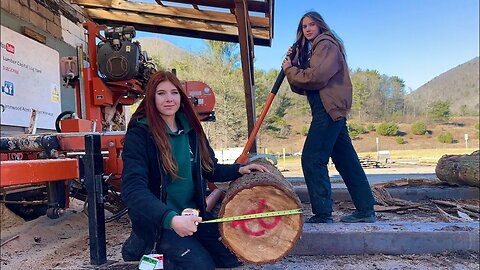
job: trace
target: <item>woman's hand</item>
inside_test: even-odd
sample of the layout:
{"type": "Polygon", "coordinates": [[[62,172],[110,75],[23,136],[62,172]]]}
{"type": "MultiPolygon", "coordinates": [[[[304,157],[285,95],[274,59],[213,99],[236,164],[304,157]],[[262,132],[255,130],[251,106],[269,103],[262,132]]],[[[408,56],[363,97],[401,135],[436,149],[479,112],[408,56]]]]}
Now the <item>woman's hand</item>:
{"type": "MultiPolygon", "coordinates": [[[[291,63],[294,65],[297,65],[298,61],[299,51],[297,46],[296,48],[295,55],[294,59],[291,59],[291,63]]],[[[289,57],[290,59],[290,56],[292,52],[292,48],[290,47],[287,52],[288,59],[289,57]]]]}
{"type": "Polygon", "coordinates": [[[292,52],[292,48],[290,47],[287,52],[284,60],[282,63],[282,68],[284,72],[285,72],[287,68],[291,67],[292,65],[296,65],[298,61],[298,48],[296,48],[296,51],[295,56],[293,60],[291,60],[289,56],[290,56],[292,52]]]}
{"type": "Polygon", "coordinates": [[[172,219],[171,228],[181,237],[190,236],[197,231],[197,227],[198,223],[202,221],[202,217],[192,216],[176,216],[172,219]]]}
{"type": "Polygon", "coordinates": [[[292,63],[289,57],[287,56],[282,63],[282,68],[284,72],[285,72],[287,68],[292,67],[292,63]]]}
{"type": "Polygon", "coordinates": [[[240,167],[239,169],[239,173],[243,175],[244,174],[248,174],[252,172],[253,171],[265,172],[269,172],[267,168],[262,165],[256,164],[248,164],[248,165],[240,167]]]}

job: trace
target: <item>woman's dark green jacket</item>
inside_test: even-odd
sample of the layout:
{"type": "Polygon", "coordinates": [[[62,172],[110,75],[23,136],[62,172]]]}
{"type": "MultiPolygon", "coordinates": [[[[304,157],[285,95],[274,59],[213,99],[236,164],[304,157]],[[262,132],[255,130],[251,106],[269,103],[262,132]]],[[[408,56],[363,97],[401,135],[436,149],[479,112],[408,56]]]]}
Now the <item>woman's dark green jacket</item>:
{"type": "MultiPolygon", "coordinates": [[[[137,120],[130,123],[125,137],[122,155],[123,162],[122,187],[122,198],[127,207],[132,224],[133,232],[148,243],[153,243],[155,235],[159,233],[165,216],[172,211],[165,203],[165,192],[172,180],[161,164],[159,151],[147,124],[137,120]]],[[[225,165],[217,163],[212,148],[207,144],[210,155],[214,163],[213,170],[209,172],[201,169],[197,133],[192,129],[187,132],[194,157],[192,176],[194,183],[195,201],[202,217],[204,217],[206,204],[205,200],[206,192],[206,180],[213,182],[223,182],[235,180],[242,175],[238,172],[240,165],[236,164],[225,165]]]]}

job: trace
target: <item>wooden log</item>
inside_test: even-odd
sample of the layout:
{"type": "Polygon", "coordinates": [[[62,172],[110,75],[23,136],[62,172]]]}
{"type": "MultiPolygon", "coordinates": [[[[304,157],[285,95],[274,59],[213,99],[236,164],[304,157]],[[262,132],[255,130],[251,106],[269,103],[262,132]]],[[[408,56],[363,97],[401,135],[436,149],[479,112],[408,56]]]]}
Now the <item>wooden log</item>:
{"type": "MultiPolygon", "coordinates": [[[[302,213],[282,216],[225,222],[219,224],[220,234],[225,245],[240,259],[248,263],[261,264],[273,263],[281,259],[288,254],[302,234],[304,219],[302,213]]],[[[263,158],[253,162],[266,166],[271,173],[255,172],[244,176],[231,183],[226,193],[219,212],[219,218],[286,210],[303,208],[301,203],[292,186],[274,166],[263,158]]]]}
{"type": "Polygon", "coordinates": [[[478,150],[469,155],[445,155],[440,158],[437,164],[435,171],[438,178],[442,181],[452,184],[473,186],[480,187],[480,167],[479,156],[480,152],[478,150]]]}

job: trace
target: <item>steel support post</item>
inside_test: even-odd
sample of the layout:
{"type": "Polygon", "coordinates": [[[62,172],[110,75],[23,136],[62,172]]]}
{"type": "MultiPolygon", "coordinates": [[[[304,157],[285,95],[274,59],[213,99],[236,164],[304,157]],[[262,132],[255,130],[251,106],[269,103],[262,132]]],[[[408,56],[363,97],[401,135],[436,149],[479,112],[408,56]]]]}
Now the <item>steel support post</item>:
{"type": "Polygon", "coordinates": [[[105,222],[104,205],[102,187],[103,165],[103,157],[101,153],[101,144],[100,135],[96,134],[85,135],[85,147],[86,153],[84,158],[85,182],[87,191],[88,209],[89,236],[90,252],[90,260],[91,264],[98,265],[106,263],[106,245],[105,222]]]}

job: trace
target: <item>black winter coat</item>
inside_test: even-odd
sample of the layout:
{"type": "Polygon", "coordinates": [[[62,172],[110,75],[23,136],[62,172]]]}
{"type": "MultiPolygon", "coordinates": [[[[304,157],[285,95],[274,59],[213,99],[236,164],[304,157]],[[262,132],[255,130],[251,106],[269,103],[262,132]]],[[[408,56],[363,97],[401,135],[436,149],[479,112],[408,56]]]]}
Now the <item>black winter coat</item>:
{"type": "MultiPolygon", "coordinates": [[[[152,244],[156,234],[159,238],[164,217],[172,210],[165,204],[166,192],[168,186],[172,180],[161,164],[161,156],[149,127],[142,123],[131,122],[125,137],[122,155],[123,162],[122,185],[122,198],[128,209],[133,232],[148,243],[152,244]]],[[[198,141],[198,137],[193,129],[188,132],[191,148],[194,153],[193,176],[196,204],[200,211],[200,215],[204,218],[206,204],[205,200],[206,186],[205,178],[212,182],[223,182],[235,180],[242,175],[238,172],[240,165],[236,164],[218,164],[212,148],[207,144],[210,155],[214,162],[212,171],[208,172],[201,169],[198,141]]]]}

